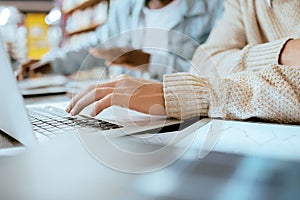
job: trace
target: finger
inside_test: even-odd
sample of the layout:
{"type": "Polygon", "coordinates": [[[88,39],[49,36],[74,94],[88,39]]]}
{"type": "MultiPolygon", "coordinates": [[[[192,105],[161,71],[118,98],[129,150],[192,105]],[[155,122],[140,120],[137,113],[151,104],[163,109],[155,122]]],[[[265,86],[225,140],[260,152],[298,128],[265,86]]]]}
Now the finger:
{"type": "Polygon", "coordinates": [[[94,106],[92,111],[90,114],[93,118],[105,109],[112,106],[112,105],[116,105],[124,107],[128,107],[129,102],[131,95],[129,94],[111,93],[100,100],[94,104],[94,106]]]}
{"type": "MultiPolygon", "coordinates": [[[[117,77],[116,77],[110,81],[105,83],[103,83],[96,85],[92,85],[90,86],[86,89],[80,92],[76,95],[75,96],[71,101],[69,105],[67,106],[66,111],[66,112],[70,113],[72,109],[81,98],[91,91],[96,88],[100,88],[111,87],[115,88],[117,84],[117,89],[118,91],[122,91],[125,86],[125,84],[123,88],[123,86],[122,84],[128,80],[128,76],[126,75],[121,75],[117,77]]],[[[127,85],[129,84],[126,84],[127,88],[128,87],[127,85]]]]}
{"type": "Polygon", "coordinates": [[[81,98],[91,91],[96,88],[96,85],[92,85],[88,87],[85,90],[81,91],[75,95],[72,99],[70,103],[67,107],[66,110],[66,112],[70,113],[73,108],[74,104],[75,106],[76,104],[80,99],[81,98]]]}
{"type": "Polygon", "coordinates": [[[114,88],[95,88],[94,90],[90,92],[86,95],[81,98],[74,106],[70,113],[74,116],[75,115],[79,114],[83,109],[96,101],[100,100],[101,99],[109,94],[110,94],[113,92],[114,88]]]}
{"type": "Polygon", "coordinates": [[[24,78],[24,74],[25,76],[26,70],[22,68],[25,68],[23,66],[19,66],[17,70],[16,71],[16,76],[17,80],[23,80],[24,78]]]}
{"type": "Polygon", "coordinates": [[[92,85],[87,88],[84,90],[75,95],[72,99],[70,103],[67,107],[66,110],[66,112],[70,113],[76,103],[84,96],[88,94],[88,93],[96,88],[97,88],[114,87],[116,83],[119,80],[117,79],[113,80],[108,82],[95,85],[92,85]]]}
{"type": "Polygon", "coordinates": [[[112,66],[116,65],[124,67],[131,69],[136,67],[136,66],[126,62],[125,60],[119,61],[121,60],[115,61],[111,61],[107,60],[106,62],[105,60],[105,65],[109,67],[114,67],[112,66]]]}
{"type": "MultiPolygon", "coordinates": [[[[133,110],[147,114],[158,115],[166,115],[166,113],[165,108],[163,103],[159,103],[153,104],[153,102],[148,99],[154,96],[144,96],[137,98],[136,98],[130,94],[112,93],[111,93],[95,103],[92,112],[89,114],[93,117],[94,117],[100,113],[105,109],[114,105],[125,107],[126,107],[133,110]]],[[[160,98],[159,94],[157,98],[160,98]]]]}
{"type": "Polygon", "coordinates": [[[127,62],[127,58],[126,55],[120,55],[122,56],[107,58],[106,61],[107,66],[112,66],[110,65],[116,64],[118,65],[122,63],[126,63],[127,62]]]}
{"type": "Polygon", "coordinates": [[[18,67],[16,74],[17,80],[21,80],[24,79],[24,78],[28,72],[30,66],[35,63],[39,61],[37,60],[27,59],[29,60],[26,60],[20,63],[20,65],[18,67]]]}
{"type": "Polygon", "coordinates": [[[19,71],[21,70],[17,70],[15,74],[16,77],[18,81],[25,79],[24,78],[23,74],[19,71]]]}
{"type": "Polygon", "coordinates": [[[101,50],[93,48],[94,49],[90,49],[90,53],[95,57],[97,58],[106,59],[112,56],[111,55],[109,52],[109,50],[101,50]]]}

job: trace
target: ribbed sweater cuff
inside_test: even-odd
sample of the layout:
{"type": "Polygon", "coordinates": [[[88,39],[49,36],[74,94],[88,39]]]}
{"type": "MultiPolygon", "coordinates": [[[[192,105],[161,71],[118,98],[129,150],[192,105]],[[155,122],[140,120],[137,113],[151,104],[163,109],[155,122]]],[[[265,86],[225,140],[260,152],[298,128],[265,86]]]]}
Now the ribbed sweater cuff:
{"type": "Polygon", "coordinates": [[[209,98],[209,94],[207,86],[207,80],[201,77],[197,77],[187,73],[178,73],[174,74],[164,75],[164,91],[165,105],[166,111],[168,116],[181,119],[185,119],[196,116],[207,116],[208,112],[209,98]]]}
{"type": "Polygon", "coordinates": [[[247,55],[246,53],[245,61],[246,69],[254,71],[257,71],[261,69],[266,66],[270,66],[279,63],[279,58],[281,51],[283,47],[290,38],[286,38],[282,39],[254,46],[249,48],[247,55]]]}

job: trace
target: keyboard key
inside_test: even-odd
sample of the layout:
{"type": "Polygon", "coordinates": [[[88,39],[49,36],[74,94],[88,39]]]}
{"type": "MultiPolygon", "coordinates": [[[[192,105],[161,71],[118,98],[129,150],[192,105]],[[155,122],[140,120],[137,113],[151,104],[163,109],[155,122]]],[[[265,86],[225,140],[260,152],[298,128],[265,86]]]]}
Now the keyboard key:
{"type": "Polygon", "coordinates": [[[38,134],[36,135],[42,135],[46,136],[50,138],[54,138],[58,135],[66,132],[72,130],[83,130],[87,132],[93,132],[99,130],[107,130],[121,128],[121,126],[97,119],[85,117],[83,116],[79,118],[71,116],[63,111],[53,107],[47,107],[45,108],[34,108],[29,110],[30,118],[33,126],[33,130],[38,134]]]}

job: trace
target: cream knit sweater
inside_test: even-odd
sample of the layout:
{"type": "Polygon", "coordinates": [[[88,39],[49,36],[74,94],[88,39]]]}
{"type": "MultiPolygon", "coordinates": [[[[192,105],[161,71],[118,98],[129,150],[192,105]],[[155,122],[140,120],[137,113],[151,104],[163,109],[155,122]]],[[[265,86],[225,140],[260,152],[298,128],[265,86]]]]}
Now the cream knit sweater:
{"type": "Polygon", "coordinates": [[[244,119],[255,117],[272,121],[290,123],[300,123],[300,68],[279,65],[278,61],[281,50],[288,39],[300,37],[300,0],[272,0],[272,7],[269,7],[266,0],[227,0],[224,13],[222,18],[212,32],[207,42],[198,48],[194,55],[193,63],[196,67],[192,71],[193,73],[200,72],[203,76],[216,69],[221,78],[217,84],[204,77],[184,73],[165,75],[164,80],[165,107],[169,116],[179,118],[188,118],[194,116],[224,117],[230,119],[244,119]]]}

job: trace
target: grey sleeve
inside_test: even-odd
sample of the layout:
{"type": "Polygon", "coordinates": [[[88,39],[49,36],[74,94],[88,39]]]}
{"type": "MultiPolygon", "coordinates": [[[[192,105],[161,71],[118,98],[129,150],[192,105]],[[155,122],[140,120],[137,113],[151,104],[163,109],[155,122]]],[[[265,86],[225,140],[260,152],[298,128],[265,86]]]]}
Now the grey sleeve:
{"type": "Polygon", "coordinates": [[[57,74],[70,74],[75,72],[79,70],[84,70],[94,68],[92,67],[104,66],[104,62],[102,59],[98,59],[89,54],[89,53],[88,49],[79,49],[81,50],[73,51],[69,51],[65,53],[65,54],[61,56],[51,60],[52,73],[57,74]]]}

